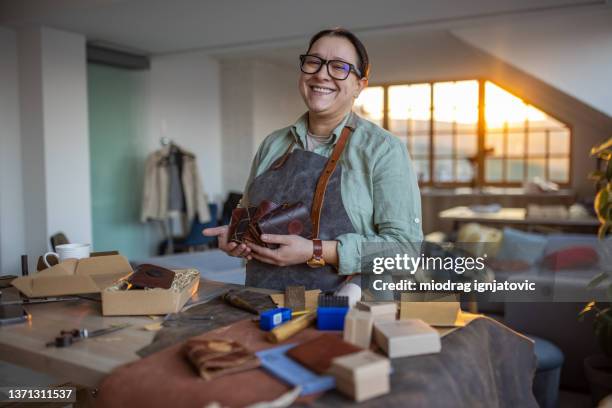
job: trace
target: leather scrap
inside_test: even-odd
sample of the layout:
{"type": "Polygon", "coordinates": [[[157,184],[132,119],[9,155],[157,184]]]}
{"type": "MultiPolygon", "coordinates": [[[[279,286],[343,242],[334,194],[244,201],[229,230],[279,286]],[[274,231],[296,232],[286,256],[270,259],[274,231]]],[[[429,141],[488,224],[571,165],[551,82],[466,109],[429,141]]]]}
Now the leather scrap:
{"type": "MultiPolygon", "coordinates": [[[[140,357],[145,357],[187,339],[236,322],[240,320],[251,319],[253,314],[242,309],[232,306],[223,300],[223,294],[220,295],[204,303],[189,307],[189,308],[180,313],[184,316],[214,316],[213,320],[197,320],[183,319],[171,322],[164,322],[162,329],[157,332],[151,344],[140,349],[136,352],[140,357]]],[[[253,308],[262,311],[276,307],[268,295],[246,290],[238,291],[233,290],[232,292],[247,292],[241,295],[248,300],[253,308]]]]}
{"type": "Polygon", "coordinates": [[[207,381],[220,376],[231,374],[252,369],[259,366],[260,362],[256,355],[237,342],[220,339],[190,339],[183,345],[182,352],[203,379],[207,381]]]}

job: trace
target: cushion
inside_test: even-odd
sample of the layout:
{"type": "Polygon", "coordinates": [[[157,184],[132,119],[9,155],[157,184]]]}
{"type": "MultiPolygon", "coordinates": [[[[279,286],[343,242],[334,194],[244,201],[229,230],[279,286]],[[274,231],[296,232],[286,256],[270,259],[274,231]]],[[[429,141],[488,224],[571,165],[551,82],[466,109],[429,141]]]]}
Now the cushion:
{"type": "Polygon", "coordinates": [[[564,360],[564,356],[561,350],[551,342],[535,336],[529,335],[528,336],[534,343],[534,350],[537,360],[537,372],[560,368],[563,364],[564,360]]]}
{"type": "Polygon", "coordinates": [[[563,249],[579,246],[586,247],[590,247],[597,251],[598,251],[602,243],[598,238],[596,234],[579,234],[555,233],[547,236],[548,240],[544,253],[545,256],[563,249]]]}
{"type": "Polygon", "coordinates": [[[481,225],[477,223],[468,223],[461,227],[458,232],[457,241],[461,248],[475,257],[482,256],[486,253],[488,257],[494,258],[499,250],[503,235],[501,230],[481,225]]]}
{"type": "Polygon", "coordinates": [[[533,265],[541,259],[547,244],[547,238],[540,234],[530,233],[506,227],[503,230],[503,237],[500,248],[496,257],[497,260],[520,260],[524,261],[530,265],[533,265]]]}
{"type": "Polygon", "coordinates": [[[549,269],[554,271],[566,269],[574,269],[585,268],[589,269],[594,267],[598,264],[599,258],[596,250],[589,246],[576,246],[552,252],[544,257],[543,261],[543,265],[549,269]]]}

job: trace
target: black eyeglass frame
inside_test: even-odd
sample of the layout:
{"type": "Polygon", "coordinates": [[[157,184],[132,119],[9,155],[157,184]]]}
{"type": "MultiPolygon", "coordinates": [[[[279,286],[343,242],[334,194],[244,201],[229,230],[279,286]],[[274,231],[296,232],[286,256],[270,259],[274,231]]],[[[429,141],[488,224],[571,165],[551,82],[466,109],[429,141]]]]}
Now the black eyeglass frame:
{"type": "Polygon", "coordinates": [[[363,78],[361,72],[352,64],[348,62],[341,60],[327,60],[318,56],[309,54],[302,54],[299,56],[300,60],[300,69],[303,73],[311,75],[317,74],[322,68],[325,64],[328,74],[333,78],[339,80],[346,80],[352,71],[355,73],[359,79],[363,78]],[[329,64],[335,62],[345,64],[349,66],[349,70],[344,78],[337,78],[333,76],[329,69],[329,64]],[[304,63],[306,57],[312,57],[317,59],[321,61],[318,69],[314,72],[308,72],[304,71],[303,67],[304,63]]]}

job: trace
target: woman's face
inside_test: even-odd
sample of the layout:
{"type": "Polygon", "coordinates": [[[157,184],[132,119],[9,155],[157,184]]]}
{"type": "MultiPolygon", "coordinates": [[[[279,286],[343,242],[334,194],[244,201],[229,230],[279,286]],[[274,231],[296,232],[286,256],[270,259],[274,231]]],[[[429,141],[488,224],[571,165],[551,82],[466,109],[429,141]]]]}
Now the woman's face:
{"type": "MultiPolygon", "coordinates": [[[[320,116],[344,116],[352,107],[354,100],[367,84],[367,79],[359,79],[355,73],[351,72],[345,80],[337,80],[328,74],[326,66],[322,66],[318,73],[312,74],[306,74],[302,72],[299,78],[299,89],[302,97],[309,111],[320,116]]],[[[308,54],[317,56],[326,60],[341,60],[353,64],[358,70],[358,55],[352,43],[344,37],[330,36],[324,36],[316,41],[309,50],[308,54]]]]}

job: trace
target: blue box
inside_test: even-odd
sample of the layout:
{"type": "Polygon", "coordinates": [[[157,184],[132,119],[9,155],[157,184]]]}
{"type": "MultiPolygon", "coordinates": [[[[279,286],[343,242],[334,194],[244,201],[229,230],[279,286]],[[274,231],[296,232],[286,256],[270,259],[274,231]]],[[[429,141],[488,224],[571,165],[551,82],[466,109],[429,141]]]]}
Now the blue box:
{"type": "Polygon", "coordinates": [[[265,311],[260,314],[260,328],[265,331],[269,331],[287,321],[291,319],[291,315],[292,311],[288,308],[278,308],[265,311]]]}
{"type": "Polygon", "coordinates": [[[348,312],[349,308],[347,307],[317,307],[317,329],[327,331],[340,331],[344,330],[344,325],[345,317],[348,312]]]}

